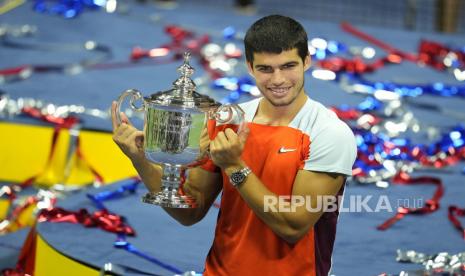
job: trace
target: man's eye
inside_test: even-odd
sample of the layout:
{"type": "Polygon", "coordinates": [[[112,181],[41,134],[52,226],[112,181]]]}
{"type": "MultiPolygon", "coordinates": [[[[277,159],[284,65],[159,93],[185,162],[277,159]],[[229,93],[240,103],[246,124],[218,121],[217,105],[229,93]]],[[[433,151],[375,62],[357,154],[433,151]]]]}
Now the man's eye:
{"type": "Polygon", "coordinates": [[[295,67],[295,64],[287,64],[283,66],[283,69],[291,69],[295,67]]]}
{"type": "Polygon", "coordinates": [[[264,73],[271,73],[272,71],[272,69],[271,68],[261,67],[263,68],[259,68],[258,71],[264,73]]]}

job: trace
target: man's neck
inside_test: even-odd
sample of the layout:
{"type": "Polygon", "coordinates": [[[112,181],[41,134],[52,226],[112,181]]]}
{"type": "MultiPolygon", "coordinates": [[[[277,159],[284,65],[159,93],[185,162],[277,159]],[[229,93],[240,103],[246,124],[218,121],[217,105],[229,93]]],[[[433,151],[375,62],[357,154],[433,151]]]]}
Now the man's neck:
{"type": "Polygon", "coordinates": [[[255,123],[268,125],[275,126],[286,126],[290,124],[290,123],[305,104],[308,98],[308,97],[303,90],[294,101],[290,105],[284,106],[275,106],[269,102],[265,97],[260,101],[257,112],[253,120],[255,123]]]}

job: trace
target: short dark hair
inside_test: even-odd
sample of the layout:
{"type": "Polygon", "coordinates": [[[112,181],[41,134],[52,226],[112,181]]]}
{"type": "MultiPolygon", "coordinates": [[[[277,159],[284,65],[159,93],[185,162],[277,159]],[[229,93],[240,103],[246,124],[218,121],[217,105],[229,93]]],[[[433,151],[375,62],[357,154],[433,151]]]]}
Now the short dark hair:
{"type": "Polygon", "coordinates": [[[309,53],[308,48],[308,41],[307,34],[301,24],[292,18],[280,15],[269,15],[258,20],[249,28],[244,39],[245,52],[247,61],[253,64],[253,57],[254,53],[274,53],[278,54],[284,51],[290,50],[297,48],[299,56],[304,60],[309,53]]]}

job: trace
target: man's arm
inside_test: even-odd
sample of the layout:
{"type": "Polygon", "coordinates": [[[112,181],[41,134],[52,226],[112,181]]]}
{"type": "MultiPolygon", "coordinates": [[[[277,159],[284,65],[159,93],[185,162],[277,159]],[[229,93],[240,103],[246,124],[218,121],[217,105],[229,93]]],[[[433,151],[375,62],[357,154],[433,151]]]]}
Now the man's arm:
{"type": "MultiPolygon", "coordinates": [[[[279,236],[289,243],[296,243],[314,226],[323,213],[323,205],[318,206],[317,197],[330,196],[336,196],[343,185],[345,180],[345,176],[338,174],[332,174],[300,170],[297,174],[293,185],[292,196],[299,196],[305,201],[310,200],[312,211],[307,210],[306,201],[303,205],[291,200],[289,204],[286,204],[286,209],[291,211],[280,212],[278,207],[279,201],[278,196],[270,191],[253,173],[248,176],[246,182],[242,183],[237,189],[248,205],[260,219],[264,222],[279,236]],[[278,204],[273,205],[278,209],[269,208],[265,213],[265,206],[271,202],[278,204]]],[[[236,169],[232,168],[227,168],[225,173],[229,175],[236,169]]]]}
{"type": "Polygon", "coordinates": [[[197,208],[186,209],[164,208],[165,211],[183,225],[187,226],[192,225],[200,221],[205,216],[215,200],[222,189],[222,177],[220,173],[213,173],[198,167],[196,168],[190,169],[188,178],[183,187],[184,192],[195,198],[197,204],[197,208]]]}
{"type": "MultiPolygon", "coordinates": [[[[277,195],[271,192],[261,181],[255,174],[251,173],[247,178],[245,182],[238,187],[238,191],[249,206],[260,219],[265,223],[279,236],[290,243],[295,243],[302,238],[321,216],[323,210],[312,212],[306,210],[305,205],[295,208],[295,212],[265,212],[265,196],[269,199],[273,198],[279,203],[277,195]]],[[[317,196],[336,196],[344,182],[344,175],[313,172],[313,171],[300,170],[296,176],[293,187],[292,196],[303,196],[304,199],[310,198],[312,209],[317,208],[317,196]]],[[[246,166],[245,162],[241,159],[241,155],[248,133],[241,133],[237,134],[227,128],[224,132],[219,132],[216,138],[210,144],[210,149],[212,158],[216,165],[220,166],[229,177],[233,172],[246,166]]]]}
{"type": "MultiPolygon", "coordinates": [[[[143,146],[144,133],[138,130],[131,125],[127,117],[121,112],[121,124],[118,124],[116,117],[116,103],[112,103],[113,139],[123,152],[131,161],[149,192],[158,193],[161,189],[162,166],[149,162],[145,157],[143,146]]],[[[187,181],[184,184],[183,189],[186,193],[194,197],[198,206],[197,208],[184,209],[178,208],[163,208],[168,214],[184,225],[191,225],[201,220],[205,215],[222,189],[222,181],[221,174],[207,171],[201,168],[189,169],[187,181]]],[[[201,148],[207,146],[209,142],[208,136],[204,130],[201,142],[201,148]]]]}
{"type": "MultiPolygon", "coordinates": [[[[194,197],[197,204],[197,208],[163,208],[167,213],[183,225],[188,226],[192,225],[200,221],[206,214],[217,197],[222,188],[222,177],[220,173],[216,173],[210,172],[198,167],[189,170],[187,179],[183,186],[183,190],[185,193],[194,197]]],[[[146,160],[140,163],[133,163],[133,165],[137,171],[143,182],[150,192],[156,193],[160,191],[161,184],[162,168],[158,164],[153,164],[146,160]]]]}

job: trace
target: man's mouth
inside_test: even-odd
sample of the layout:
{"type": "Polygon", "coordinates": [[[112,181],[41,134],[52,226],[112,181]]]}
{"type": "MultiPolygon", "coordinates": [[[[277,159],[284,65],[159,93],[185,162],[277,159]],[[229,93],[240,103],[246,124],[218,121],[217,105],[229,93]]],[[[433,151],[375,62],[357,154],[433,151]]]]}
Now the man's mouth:
{"type": "Polygon", "coordinates": [[[267,89],[273,93],[271,94],[278,96],[282,96],[286,95],[289,91],[291,87],[279,87],[275,88],[269,88],[267,89]]]}

